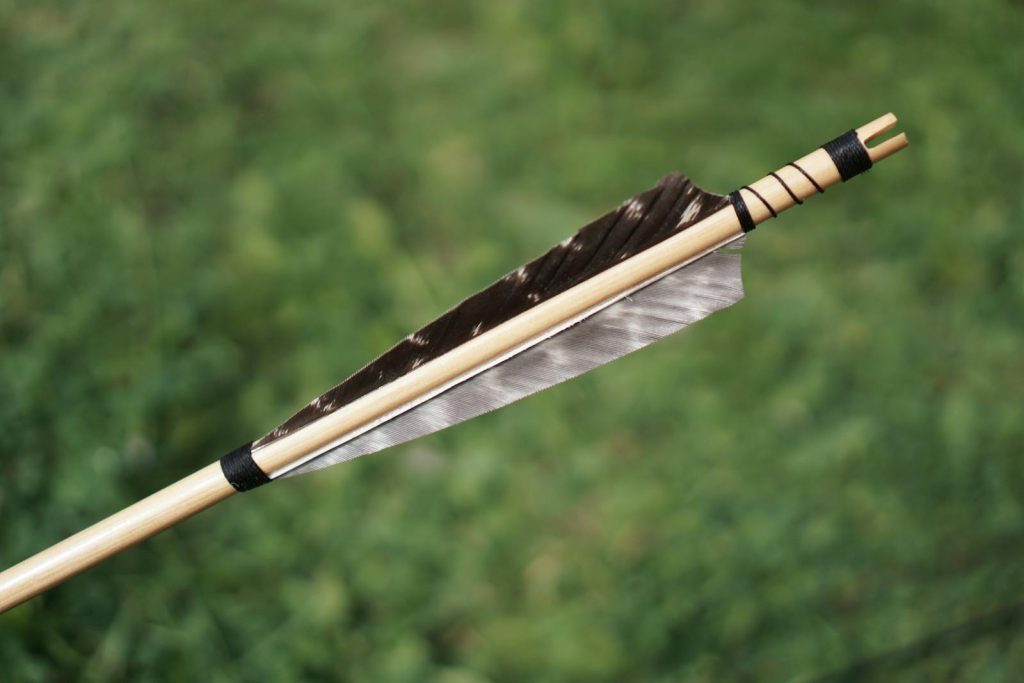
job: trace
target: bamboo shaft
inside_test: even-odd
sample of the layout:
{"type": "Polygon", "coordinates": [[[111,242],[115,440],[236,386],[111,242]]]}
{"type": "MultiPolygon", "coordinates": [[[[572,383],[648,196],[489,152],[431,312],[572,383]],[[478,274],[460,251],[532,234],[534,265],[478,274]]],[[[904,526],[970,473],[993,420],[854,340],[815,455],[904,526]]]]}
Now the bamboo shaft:
{"type": "MultiPolygon", "coordinates": [[[[497,361],[554,333],[635,289],[743,235],[736,212],[729,205],[682,232],[535,307],[304,428],[254,451],[254,461],[273,477],[281,475],[338,441],[384,420],[396,412],[437,393],[497,361]]],[[[235,491],[225,480],[217,462],[197,472],[11,568],[0,574],[0,612],[5,611],[128,547],[232,495],[235,491]]],[[[750,185],[778,214],[794,205],[790,190],[802,201],[818,191],[798,169],[788,165],[750,185]]],[[[841,180],[838,171],[826,151],[819,148],[795,162],[824,189],[841,180]]],[[[897,119],[889,113],[856,130],[863,144],[893,127],[897,119]]],[[[907,146],[906,135],[900,134],[867,150],[875,163],[907,146]]],[[[772,214],[754,193],[743,189],[742,194],[755,223],[763,221],[772,214]]]]}

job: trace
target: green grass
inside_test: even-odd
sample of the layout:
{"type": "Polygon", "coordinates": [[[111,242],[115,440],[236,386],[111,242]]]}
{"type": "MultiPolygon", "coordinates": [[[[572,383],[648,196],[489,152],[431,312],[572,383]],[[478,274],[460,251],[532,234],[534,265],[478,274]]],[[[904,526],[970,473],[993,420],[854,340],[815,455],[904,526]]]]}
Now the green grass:
{"type": "Polygon", "coordinates": [[[847,129],[892,109],[913,141],[909,151],[754,233],[745,254],[746,300],[691,331],[518,405],[404,447],[239,497],[0,617],[0,681],[633,681],[807,681],[897,648],[911,649],[868,665],[848,680],[1004,681],[1023,670],[1024,394],[1024,87],[1024,9],[1019,2],[470,2],[61,3],[0,1],[0,565],[8,565],[189,472],[268,428],[405,334],[671,169],[682,169],[709,190],[728,192],[847,129]],[[967,622],[967,635],[928,649],[913,644],[967,622]],[[1013,611],[995,629],[975,620],[1007,607],[1013,611]]]}

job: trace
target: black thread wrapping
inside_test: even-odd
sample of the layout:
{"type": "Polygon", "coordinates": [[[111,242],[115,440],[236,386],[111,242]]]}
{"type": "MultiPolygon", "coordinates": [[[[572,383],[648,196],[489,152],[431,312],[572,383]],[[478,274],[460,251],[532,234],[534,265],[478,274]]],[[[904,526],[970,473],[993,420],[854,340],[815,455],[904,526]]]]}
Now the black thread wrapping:
{"type": "Polygon", "coordinates": [[[777,218],[778,214],[770,204],[766,200],[762,195],[755,190],[749,186],[743,186],[740,190],[746,190],[750,192],[756,196],[760,201],[768,210],[773,218],[777,218]]]}
{"type": "Polygon", "coordinates": [[[787,166],[791,166],[801,173],[815,188],[818,192],[824,194],[825,191],[814,178],[795,162],[790,162],[787,166]]]}
{"type": "MultiPolygon", "coordinates": [[[[844,182],[857,175],[870,169],[873,164],[865,146],[860,141],[855,130],[851,130],[821,146],[831,158],[844,182]]],[[[739,190],[729,194],[728,198],[737,215],[744,233],[752,231],[756,225],[739,190]]],[[[825,193],[824,188],[806,171],[795,162],[791,162],[786,166],[791,166],[806,178],[819,193],[825,193]]],[[[774,218],[779,214],[770,203],[758,192],[749,186],[743,186],[740,190],[747,190],[757,198],[774,218]]],[[[799,197],[776,172],[769,173],[784,189],[797,205],[804,203],[799,197]]]]}
{"type": "Polygon", "coordinates": [[[797,205],[802,205],[803,201],[797,196],[785,182],[776,172],[772,172],[769,174],[779,182],[779,183],[786,191],[794,201],[797,205]]]}
{"type": "Polygon", "coordinates": [[[734,191],[728,194],[728,198],[736,213],[743,231],[745,233],[751,232],[756,228],[756,224],[752,218],[748,208],[739,191],[734,191]]]}
{"type": "Polygon", "coordinates": [[[873,165],[870,157],[866,149],[857,136],[855,130],[851,130],[821,146],[829,155],[837,168],[841,177],[844,182],[857,175],[870,169],[873,165]]]}
{"type": "Polygon", "coordinates": [[[256,464],[251,455],[252,449],[252,441],[223,456],[220,460],[221,469],[226,479],[237,491],[242,492],[256,488],[271,481],[265,472],[256,464]]]}

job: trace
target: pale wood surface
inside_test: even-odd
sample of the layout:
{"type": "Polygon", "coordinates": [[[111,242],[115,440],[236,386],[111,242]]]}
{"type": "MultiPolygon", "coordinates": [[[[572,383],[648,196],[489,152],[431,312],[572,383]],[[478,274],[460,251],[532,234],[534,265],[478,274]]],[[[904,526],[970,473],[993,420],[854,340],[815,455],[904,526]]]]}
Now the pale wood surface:
{"type": "MultiPolygon", "coordinates": [[[[730,205],[688,229],[533,308],[306,427],[254,451],[253,458],[261,468],[275,478],[340,440],[373,426],[398,412],[553,334],[641,286],[743,235],[735,212],[730,205]]],[[[120,551],[234,494],[234,489],[225,481],[218,463],[213,464],[15,566],[0,574],[0,612],[5,611],[120,551]]],[[[795,161],[825,189],[841,179],[828,154],[820,148],[795,161]]],[[[750,185],[779,213],[796,203],[777,179],[769,175],[750,185]]],[[[802,201],[818,192],[811,183],[797,170],[787,165],[775,172],[802,201]]],[[[858,136],[864,144],[893,127],[897,119],[889,113],[857,129],[858,136]]],[[[902,133],[867,150],[876,163],[908,145],[902,133]]],[[[770,217],[768,209],[750,191],[741,191],[753,219],[758,223],[770,217]]]]}
{"type": "Polygon", "coordinates": [[[157,533],[234,494],[236,490],[225,480],[218,463],[214,463],[41,552],[0,574],[0,613],[38,594],[116,553],[157,533]]]}

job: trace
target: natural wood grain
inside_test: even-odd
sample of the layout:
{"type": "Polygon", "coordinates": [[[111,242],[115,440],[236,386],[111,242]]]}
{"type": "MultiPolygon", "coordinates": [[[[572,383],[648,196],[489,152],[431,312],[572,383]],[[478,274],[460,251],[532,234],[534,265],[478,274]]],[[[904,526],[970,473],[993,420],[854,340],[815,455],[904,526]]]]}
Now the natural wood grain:
{"type": "MultiPolygon", "coordinates": [[[[618,298],[742,236],[736,212],[729,205],[687,229],[536,306],[325,417],[253,452],[256,463],[273,477],[279,476],[336,442],[367,429],[414,403],[425,399],[589,315],[618,298]]],[[[218,462],[213,464],[0,574],[0,611],[7,610],[114,554],[232,495],[235,491],[223,478],[218,462]]],[[[819,148],[795,162],[824,189],[840,181],[839,173],[827,153],[819,148]]],[[[769,175],[749,185],[780,213],[796,203],[778,179],[769,175]]],[[[812,183],[791,165],[775,172],[802,201],[818,192],[812,183]]],[[[857,129],[858,138],[865,144],[895,126],[896,118],[889,113],[857,129]]],[[[908,145],[906,136],[901,134],[867,149],[875,164],[908,145]]],[[[772,215],[753,193],[743,190],[742,194],[755,222],[762,222],[772,215]]]]}

